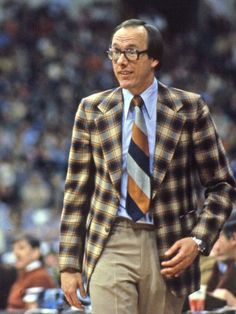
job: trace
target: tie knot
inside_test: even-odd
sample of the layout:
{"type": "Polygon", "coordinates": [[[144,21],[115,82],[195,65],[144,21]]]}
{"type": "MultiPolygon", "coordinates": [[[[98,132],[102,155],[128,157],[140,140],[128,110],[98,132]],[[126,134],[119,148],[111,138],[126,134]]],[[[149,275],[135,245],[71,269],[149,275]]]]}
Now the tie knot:
{"type": "Polygon", "coordinates": [[[141,96],[137,95],[136,95],[132,98],[131,103],[132,104],[130,105],[135,106],[141,107],[143,104],[143,100],[141,96]]]}

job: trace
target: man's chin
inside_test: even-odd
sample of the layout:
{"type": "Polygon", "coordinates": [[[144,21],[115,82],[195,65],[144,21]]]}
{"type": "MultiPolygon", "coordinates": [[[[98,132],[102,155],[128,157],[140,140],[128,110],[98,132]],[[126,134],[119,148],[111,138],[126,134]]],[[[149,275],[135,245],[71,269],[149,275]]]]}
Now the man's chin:
{"type": "Polygon", "coordinates": [[[121,88],[123,88],[127,89],[132,88],[132,84],[131,84],[130,80],[122,79],[120,81],[119,79],[119,84],[121,88]]]}
{"type": "Polygon", "coordinates": [[[15,265],[16,269],[20,271],[23,270],[24,270],[25,266],[21,264],[17,264],[17,262],[15,265]]]}

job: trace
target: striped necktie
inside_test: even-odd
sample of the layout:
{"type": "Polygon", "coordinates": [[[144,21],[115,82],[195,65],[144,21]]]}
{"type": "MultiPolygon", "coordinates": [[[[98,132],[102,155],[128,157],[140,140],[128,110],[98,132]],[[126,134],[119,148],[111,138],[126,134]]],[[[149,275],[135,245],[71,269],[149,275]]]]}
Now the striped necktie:
{"type": "Polygon", "coordinates": [[[151,190],[151,185],[149,159],[149,150],[148,143],[147,130],[144,118],[142,111],[143,100],[139,95],[132,98],[131,102],[131,106],[134,106],[135,114],[135,118],[132,129],[132,133],[130,145],[128,150],[127,161],[128,183],[128,187],[126,203],[126,208],[127,212],[134,221],[136,221],[143,217],[148,211],[150,206],[151,190]]]}

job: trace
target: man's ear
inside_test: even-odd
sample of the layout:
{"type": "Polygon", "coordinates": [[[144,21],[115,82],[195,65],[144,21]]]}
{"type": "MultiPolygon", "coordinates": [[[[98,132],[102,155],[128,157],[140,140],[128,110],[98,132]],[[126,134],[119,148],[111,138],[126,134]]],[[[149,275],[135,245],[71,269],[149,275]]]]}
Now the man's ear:
{"type": "Polygon", "coordinates": [[[236,246],[236,232],[233,232],[231,239],[233,244],[236,246]]]}
{"type": "Polygon", "coordinates": [[[155,68],[156,68],[159,63],[159,61],[155,59],[153,59],[152,63],[152,67],[155,68]]]}

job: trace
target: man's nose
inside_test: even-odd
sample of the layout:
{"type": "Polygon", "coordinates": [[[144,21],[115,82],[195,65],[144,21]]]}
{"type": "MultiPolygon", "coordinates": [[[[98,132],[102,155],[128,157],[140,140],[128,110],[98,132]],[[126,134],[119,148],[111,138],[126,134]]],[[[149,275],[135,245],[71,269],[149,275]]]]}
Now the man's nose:
{"type": "Polygon", "coordinates": [[[119,57],[116,62],[119,64],[125,64],[123,63],[127,64],[128,62],[128,61],[124,53],[121,53],[119,57]]]}

